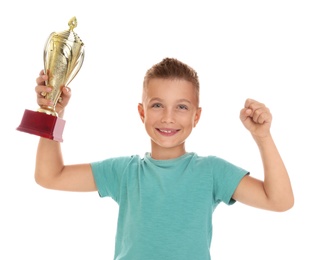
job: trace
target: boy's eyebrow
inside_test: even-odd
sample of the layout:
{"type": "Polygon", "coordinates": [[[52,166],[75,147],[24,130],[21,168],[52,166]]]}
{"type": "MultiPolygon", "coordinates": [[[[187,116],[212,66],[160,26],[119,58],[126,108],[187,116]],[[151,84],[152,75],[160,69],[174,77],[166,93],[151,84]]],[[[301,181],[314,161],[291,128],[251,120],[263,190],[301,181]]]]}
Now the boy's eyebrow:
{"type": "Polygon", "coordinates": [[[149,101],[149,102],[156,101],[162,101],[162,99],[157,97],[153,97],[155,98],[151,98],[149,101]]]}
{"type": "Polygon", "coordinates": [[[190,100],[183,98],[185,99],[180,99],[176,101],[180,102],[184,102],[191,103],[191,101],[188,101],[190,100]]]}
{"type": "MultiPolygon", "coordinates": [[[[161,102],[164,100],[158,97],[153,97],[155,98],[152,98],[148,101],[150,102],[157,101],[161,102]]],[[[190,102],[188,99],[182,98],[184,99],[179,99],[178,98],[177,103],[179,103],[185,102],[191,104],[191,100],[190,102]]]]}

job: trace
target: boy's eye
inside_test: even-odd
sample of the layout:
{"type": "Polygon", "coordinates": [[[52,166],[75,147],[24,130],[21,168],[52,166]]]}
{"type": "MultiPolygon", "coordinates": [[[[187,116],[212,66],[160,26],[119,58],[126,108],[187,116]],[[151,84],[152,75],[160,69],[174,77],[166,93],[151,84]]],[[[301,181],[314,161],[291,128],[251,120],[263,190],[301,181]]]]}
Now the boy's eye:
{"type": "Polygon", "coordinates": [[[155,103],[151,106],[154,108],[159,108],[163,106],[159,103],[155,103]]]}
{"type": "Polygon", "coordinates": [[[179,107],[178,105],[179,109],[184,110],[188,110],[188,107],[185,105],[179,105],[179,107]]]}

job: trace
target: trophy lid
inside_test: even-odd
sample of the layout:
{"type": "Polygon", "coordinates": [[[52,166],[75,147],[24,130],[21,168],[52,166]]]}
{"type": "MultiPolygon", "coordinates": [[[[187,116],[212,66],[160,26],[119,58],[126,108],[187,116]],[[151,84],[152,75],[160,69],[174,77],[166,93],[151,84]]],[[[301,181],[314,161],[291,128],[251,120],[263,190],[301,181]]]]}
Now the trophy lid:
{"type": "Polygon", "coordinates": [[[55,33],[55,36],[61,38],[65,39],[72,42],[77,43],[81,45],[85,45],[84,44],[78,35],[73,31],[76,26],[77,28],[77,21],[76,17],[72,17],[69,21],[68,23],[69,27],[69,29],[64,31],[55,33]]]}

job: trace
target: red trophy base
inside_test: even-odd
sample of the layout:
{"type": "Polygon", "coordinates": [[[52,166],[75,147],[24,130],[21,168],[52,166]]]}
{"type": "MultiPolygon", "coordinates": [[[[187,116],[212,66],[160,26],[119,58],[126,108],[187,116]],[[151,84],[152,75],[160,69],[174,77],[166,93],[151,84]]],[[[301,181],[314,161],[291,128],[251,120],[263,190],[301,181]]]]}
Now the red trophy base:
{"type": "Polygon", "coordinates": [[[63,141],[62,137],[65,121],[58,117],[46,114],[46,113],[28,110],[25,110],[21,123],[17,130],[31,134],[61,142],[63,141]]]}

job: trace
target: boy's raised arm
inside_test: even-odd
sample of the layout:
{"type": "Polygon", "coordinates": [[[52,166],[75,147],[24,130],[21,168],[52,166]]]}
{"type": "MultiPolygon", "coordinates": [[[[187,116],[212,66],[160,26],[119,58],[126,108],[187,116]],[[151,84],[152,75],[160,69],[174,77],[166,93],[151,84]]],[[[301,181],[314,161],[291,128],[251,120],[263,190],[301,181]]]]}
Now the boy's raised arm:
{"type": "MultiPolygon", "coordinates": [[[[74,191],[97,191],[90,164],[64,165],[61,149],[61,145],[59,142],[41,137],[39,141],[36,157],[35,176],[35,181],[40,185],[46,188],[59,190],[74,191]]],[[[37,96],[37,101],[39,105],[50,105],[46,103],[51,101],[44,98],[43,99],[42,92],[50,92],[52,90],[45,85],[45,81],[47,77],[42,70],[39,76],[36,80],[37,84],[35,88],[37,96]]],[[[62,88],[62,102],[58,103],[56,107],[57,113],[61,118],[63,115],[65,106],[68,104],[71,94],[69,88],[62,88]]]]}
{"type": "Polygon", "coordinates": [[[272,120],[272,116],[268,108],[263,104],[251,99],[246,99],[245,106],[241,111],[240,118],[244,125],[251,133],[259,149],[264,169],[264,181],[260,181],[250,176],[245,176],[238,186],[233,196],[234,199],[246,204],[256,207],[274,211],[285,211],[291,208],[294,203],[294,197],[289,176],[282,159],[270,132],[270,128],[272,120]]]}

